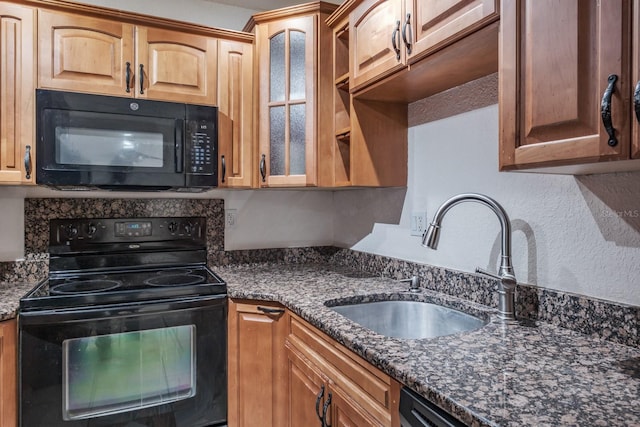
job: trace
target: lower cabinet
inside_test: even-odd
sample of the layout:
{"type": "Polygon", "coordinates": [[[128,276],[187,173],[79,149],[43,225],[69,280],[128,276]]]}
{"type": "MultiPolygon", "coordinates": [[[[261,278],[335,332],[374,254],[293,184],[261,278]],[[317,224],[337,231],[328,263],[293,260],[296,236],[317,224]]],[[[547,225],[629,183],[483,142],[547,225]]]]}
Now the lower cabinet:
{"type": "Polygon", "coordinates": [[[281,427],[286,416],[287,403],[286,358],[284,343],[286,338],[288,313],[284,308],[273,303],[239,301],[229,300],[228,335],[228,427],[281,427]]]}
{"type": "Polygon", "coordinates": [[[278,305],[270,302],[229,300],[228,364],[229,392],[228,427],[250,426],[297,427],[347,427],[400,427],[398,411],[400,384],[299,317],[278,305]]]}
{"type": "Polygon", "coordinates": [[[338,427],[362,427],[375,426],[396,427],[400,425],[398,415],[400,384],[292,313],[290,319],[290,330],[286,341],[288,370],[289,408],[287,426],[310,426],[314,425],[338,427]]]}
{"type": "Polygon", "coordinates": [[[15,319],[0,322],[0,426],[8,427],[17,425],[17,353],[16,349],[17,341],[17,324],[15,319]]]}

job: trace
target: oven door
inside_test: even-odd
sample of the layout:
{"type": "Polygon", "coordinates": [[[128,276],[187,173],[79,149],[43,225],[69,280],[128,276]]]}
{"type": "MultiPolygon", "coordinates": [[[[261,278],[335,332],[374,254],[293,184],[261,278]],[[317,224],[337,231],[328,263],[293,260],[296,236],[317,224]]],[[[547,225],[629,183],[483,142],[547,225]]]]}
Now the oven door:
{"type": "Polygon", "coordinates": [[[226,365],[226,298],[222,296],[188,301],[161,302],[43,313],[21,313],[19,317],[20,333],[20,427],[104,427],[108,426],[129,427],[149,426],[186,427],[226,425],[227,390],[226,365]]]}
{"type": "Polygon", "coordinates": [[[140,187],[149,186],[170,188],[185,186],[184,165],[184,128],[185,106],[181,104],[42,90],[38,90],[36,123],[37,133],[37,152],[38,166],[36,176],[36,183],[55,186],[140,187]]]}

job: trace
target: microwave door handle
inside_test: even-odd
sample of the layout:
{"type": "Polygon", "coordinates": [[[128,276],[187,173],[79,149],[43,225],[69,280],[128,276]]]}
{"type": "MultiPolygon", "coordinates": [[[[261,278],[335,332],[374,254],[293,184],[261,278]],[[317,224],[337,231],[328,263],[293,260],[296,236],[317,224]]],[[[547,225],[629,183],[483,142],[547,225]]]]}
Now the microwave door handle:
{"type": "Polygon", "coordinates": [[[186,139],[184,121],[178,119],[177,124],[175,131],[175,168],[177,173],[183,173],[184,161],[184,151],[183,146],[186,139]]]}

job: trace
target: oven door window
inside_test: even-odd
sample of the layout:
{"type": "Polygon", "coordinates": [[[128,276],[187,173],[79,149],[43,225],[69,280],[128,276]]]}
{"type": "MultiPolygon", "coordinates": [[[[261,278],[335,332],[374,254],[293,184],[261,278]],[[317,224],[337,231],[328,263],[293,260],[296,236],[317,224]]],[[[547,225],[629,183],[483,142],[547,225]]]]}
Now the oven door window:
{"type": "Polygon", "coordinates": [[[184,325],[165,328],[70,339],[63,341],[63,420],[83,419],[118,413],[170,403],[192,397],[196,394],[195,341],[195,325],[184,325]]]}
{"type": "Polygon", "coordinates": [[[50,152],[44,157],[49,160],[46,169],[53,169],[131,171],[131,170],[174,173],[182,166],[177,163],[177,155],[181,156],[182,144],[181,120],[154,117],[51,109],[45,109],[44,114],[45,149],[50,152]]]}

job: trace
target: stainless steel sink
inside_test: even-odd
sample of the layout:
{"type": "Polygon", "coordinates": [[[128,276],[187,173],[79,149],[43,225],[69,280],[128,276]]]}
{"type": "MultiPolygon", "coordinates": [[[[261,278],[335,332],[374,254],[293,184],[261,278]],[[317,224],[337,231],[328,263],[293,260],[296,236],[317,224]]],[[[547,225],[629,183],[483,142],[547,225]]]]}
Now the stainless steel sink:
{"type": "Polygon", "coordinates": [[[454,309],[431,303],[412,301],[381,301],[329,307],[333,310],[353,321],[384,336],[413,339],[437,337],[477,329],[485,325],[487,321],[469,314],[454,309]]]}

